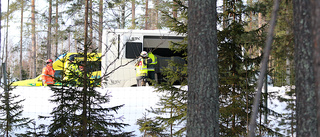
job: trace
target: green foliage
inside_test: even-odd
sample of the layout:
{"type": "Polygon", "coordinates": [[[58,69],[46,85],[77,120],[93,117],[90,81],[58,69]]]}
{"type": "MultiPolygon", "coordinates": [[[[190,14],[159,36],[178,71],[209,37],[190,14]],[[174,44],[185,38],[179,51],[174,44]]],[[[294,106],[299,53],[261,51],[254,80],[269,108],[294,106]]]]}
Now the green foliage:
{"type": "MultiPolygon", "coordinates": [[[[161,101],[157,104],[161,107],[157,108],[151,108],[148,113],[156,114],[157,116],[153,118],[146,118],[139,119],[137,123],[138,123],[140,127],[140,131],[145,131],[146,133],[153,132],[153,129],[157,129],[157,131],[161,131],[161,133],[165,131],[171,133],[167,136],[184,136],[186,130],[187,90],[182,87],[187,86],[187,66],[186,62],[187,58],[187,36],[183,41],[178,43],[172,42],[170,48],[173,51],[182,55],[181,60],[179,61],[168,61],[168,67],[162,69],[161,71],[164,77],[165,81],[161,83],[154,83],[157,92],[163,93],[160,100],[161,101]],[[174,85],[179,84],[179,87],[174,85]],[[168,117],[162,116],[164,115],[168,117]]],[[[187,18],[187,10],[186,1],[175,0],[175,4],[178,15],[178,18],[173,17],[173,16],[169,11],[168,7],[172,7],[174,3],[171,1],[165,1],[160,5],[157,6],[161,13],[165,23],[162,27],[166,27],[170,28],[170,30],[183,35],[187,34],[187,26],[186,22],[187,18]]]]}
{"type": "Polygon", "coordinates": [[[271,54],[272,61],[271,66],[274,69],[271,74],[275,86],[293,85],[295,79],[294,72],[294,59],[293,26],[293,8],[292,1],[290,0],[286,0],[288,1],[281,1],[278,14],[277,28],[276,26],[275,31],[276,34],[274,39],[275,39],[274,45],[271,54]],[[290,72],[286,71],[290,69],[290,72]]]}
{"type": "Polygon", "coordinates": [[[250,9],[241,2],[230,3],[226,5],[227,8],[219,18],[228,18],[228,20],[224,20],[224,28],[218,32],[218,42],[219,74],[220,107],[220,132],[221,136],[233,136],[246,135],[247,129],[246,129],[249,122],[248,115],[250,115],[251,110],[251,106],[253,103],[255,83],[261,57],[256,51],[260,49],[264,41],[264,36],[263,29],[253,29],[248,31],[244,28],[247,26],[247,22],[243,20],[240,16],[248,14],[249,10],[250,9]]]}
{"type": "MultiPolygon", "coordinates": [[[[250,120],[249,118],[254,97],[257,77],[262,54],[261,52],[265,41],[267,24],[263,25],[258,25],[258,13],[262,13],[263,16],[268,16],[268,9],[271,9],[272,4],[260,2],[246,5],[241,1],[231,1],[225,0],[225,9],[218,17],[223,28],[218,33],[219,74],[220,108],[220,136],[245,136],[247,131],[247,126],[250,120]]],[[[163,107],[148,110],[154,114],[169,114],[170,118],[158,117],[147,120],[160,121],[164,122],[160,125],[167,127],[167,128],[178,123],[183,123],[186,115],[186,96],[187,91],[177,87],[173,86],[176,81],[180,82],[182,86],[187,84],[187,64],[177,64],[171,61],[169,67],[163,69],[163,74],[165,75],[166,81],[155,86],[158,92],[166,93],[161,98],[159,105],[163,107]]],[[[181,13],[179,17],[184,19],[174,18],[168,7],[172,7],[169,2],[157,6],[163,14],[165,19],[168,23],[166,27],[181,34],[186,34],[187,26],[184,22],[187,18],[187,6],[183,5],[184,1],[173,0],[178,6],[178,13],[181,13]]],[[[268,127],[268,123],[260,123],[257,130],[263,131],[261,135],[282,136],[277,129],[272,129],[268,127]]],[[[187,57],[186,44],[178,43],[173,43],[172,50],[183,53],[187,57]]],[[[285,114],[280,114],[268,108],[262,110],[265,106],[261,105],[260,114],[267,112],[269,116],[280,117],[285,116],[285,114]]],[[[283,44],[283,40],[289,40],[290,36],[286,35],[282,35],[282,41],[275,41],[283,44]]],[[[283,59],[275,62],[279,64],[283,63],[283,59]]],[[[177,133],[181,133],[184,131],[182,127],[177,133]]],[[[275,49],[281,49],[281,47],[276,46],[275,49]]],[[[176,136],[182,135],[180,134],[173,134],[176,136]]],[[[280,68],[273,68],[278,71],[280,68]]],[[[281,33],[276,33],[279,35],[280,37],[281,33]]],[[[284,65],[276,65],[282,67],[284,65]]],[[[287,51],[282,49],[282,52],[287,51]]],[[[277,56],[282,55],[277,53],[277,56]]],[[[283,57],[286,57],[286,53],[283,57]]]]}
{"type": "Polygon", "coordinates": [[[169,28],[170,30],[175,32],[179,34],[186,34],[187,32],[187,9],[188,9],[187,2],[189,1],[185,0],[166,0],[162,2],[163,3],[156,6],[156,7],[161,13],[161,17],[162,15],[159,25],[160,23],[160,28],[169,28]],[[173,12],[170,11],[173,11],[172,7],[175,7],[174,11],[176,12],[178,16],[176,17],[174,17],[173,12]]]}
{"type": "MultiPolygon", "coordinates": [[[[124,127],[129,125],[124,123],[119,123],[115,120],[117,119],[112,112],[117,112],[123,105],[116,106],[112,107],[104,107],[110,101],[110,97],[109,93],[103,94],[94,89],[99,85],[100,79],[90,80],[91,72],[87,71],[87,73],[83,72],[81,75],[78,70],[71,70],[70,74],[68,74],[71,78],[66,79],[60,78],[56,78],[56,81],[62,84],[62,86],[56,87],[51,87],[53,94],[50,100],[53,104],[54,103],[58,105],[53,109],[51,113],[52,123],[48,127],[49,131],[48,136],[83,136],[83,133],[86,132],[86,136],[132,136],[132,132],[126,132],[122,131],[123,126],[124,127]],[[87,74],[87,77],[84,76],[87,74]]],[[[84,64],[85,70],[89,70],[91,66],[92,67],[97,67],[96,64],[98,63],[90,62],[86,63],[77,61],[77,66],[84,64]]],[[[92,58],[96,53],[90,53],[87,58],[92,58]]]]}
{"type": "Polygon", "coordinates": [[[140,127],[139,131],[144,133],[144,136],[150,135],[154,137],[159,136],[166,136],[168,135],[164,133],[165,129],[165,127],[162,127],[161,121],[152,119],[151,118],[147,118],[145,113],[144,116],[144,117],[140,119],[137,120],[137,125],[141,126],[140,127]]]}
{"type": "MultiPolygon", "coordinates": [[[[246,126],[249,122],[248,115],[250,115],[252,102],[254,96],[255,90],[254,90],[260,62],[263,47],[266,35],[265,31],[268,26],[268,24],[263,25],[258,23],[258,13],[262,14],[261,20],[268,20],[269,14],[272,8],[272,2],[268,1],[256,3],[250,3],[244,6],[242,2],[234,2],[226,1],[226,10],[222,13],[221,13],[219,18],[224,27],[218,34],[219,54],[219,74],[220,106],[221,120],[220,131],[222,136],[229,136],[246,135],[246,126]],[[242,19],[242,15],[246,15],[246,17],[242,19]]],[[[287,42],[291,37],[287,27],[289,22],[283,23],[278,28],[276,35],[271,57],[271,66],[273,73],[267,73],[272,75],[276,82],[275,85],[279,85],[279,81],[277,84],[277,79],[281,78],[281,82],[284,82],[286,77],[285,72],[288,66],[285,66],[286,59],[290,60],[293,50],[284,50],[286,49],[290,49],[287,42]],[[285,35],[284,31],[287,31],[285,35]]],[[[279,131],[279,129],[271,129],[268,121],[267,123],[259,123],[257,130],[259,130],[262,135],[269,135],[282,136],[279,131]]],[[[263,105],[262,104],[259,112],[261,117],[265,113],[276,118],[285,116],[285,114],[280,114],[270,109],[263,105]]],[[[280,17],[281,20],[288,17],[284,15],[280,17]]],[[[269,93],[268,98],[273,96],[269,93]]],[[[281,4],[285,4],[283,0],[281,4]]],[[[288,13],[286,10],[284,13],[288,13]]],[[[267,98],[263,98],[264,101],[267,98]]]]}

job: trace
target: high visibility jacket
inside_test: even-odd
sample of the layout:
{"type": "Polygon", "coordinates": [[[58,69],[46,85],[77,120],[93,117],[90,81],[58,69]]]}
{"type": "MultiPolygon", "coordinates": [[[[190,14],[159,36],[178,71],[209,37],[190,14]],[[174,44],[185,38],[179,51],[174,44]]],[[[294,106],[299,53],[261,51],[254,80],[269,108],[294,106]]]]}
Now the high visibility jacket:
{"type": "Polygon", "coordinates": [[[151,59],[149,58],[139,58],[137,63],[136,64],[136,75],[137,77],[142,76],[147,76],[148,74],[148,70],[147,66],[148,68],[148,63],[152,62],[151,61],[151,59]]]}
{"type": "Polygon", "coordinates": [[[52,67],[52,66],[47,65],[47,66],[43,68],[42,72],[42,76],[41,76],[44,83],[42,84],[53,85],[54,83],[54,77],[53,79],[55,71],[52,67]]]}
{"type": "Polygon", "coordinates": [[[157,58],[153,53],[149,52],[148,55],[148,57],[153,61],[149,64],[148,65],[148,71],[155,71],[155,66],[157,63],[157,58]]]}

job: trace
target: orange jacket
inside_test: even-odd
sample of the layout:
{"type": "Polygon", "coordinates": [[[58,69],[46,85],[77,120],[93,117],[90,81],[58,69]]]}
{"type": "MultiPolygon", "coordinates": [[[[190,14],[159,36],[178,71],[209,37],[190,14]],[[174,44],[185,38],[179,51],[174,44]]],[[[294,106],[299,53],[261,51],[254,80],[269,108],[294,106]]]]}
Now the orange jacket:
{"type": "Polygon", "coordinates": [[[55,71],[52,67],[52,66],[47,65],[47,66],[43,68],[42,73],[42,77],[41,75],[43,83],[43,84],[52,85],[54,84],[54,77],[53,79],[55,71]]]}

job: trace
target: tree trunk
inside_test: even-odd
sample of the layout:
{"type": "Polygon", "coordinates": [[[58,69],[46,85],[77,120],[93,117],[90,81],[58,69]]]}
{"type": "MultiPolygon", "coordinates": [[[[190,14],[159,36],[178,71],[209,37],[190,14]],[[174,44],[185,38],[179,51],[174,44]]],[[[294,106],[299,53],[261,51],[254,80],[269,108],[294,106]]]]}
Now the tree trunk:
{"type": "Polygon", "coordinates": [[[122,30],[123,29],[125,28],[125,3],[124,1],[121,5],[121,26],[120,24],[122,30]]]}
{"type": "Polygon", "coordinates": [[[49,10],[48,25],[47,40],[47,59],[51,59],[51,30],[52,24],[51,26],[52,14],[52,0],[49,0],[49,10]]]}
{"type": "MultiPolygon", "coordinates": [[[[9,64],[7,63],[8,57],[8,34],[9,22],[8,24],[9,20],[9,5],[10,1],[8,0],[7,11],[8,15],[7,13],[6,23],[7,27],[6,25],[6,38],[5,38],[6,40],[5,43],[6,41],[5,46],[5,64],[9,64]]],[[[5,70],[7,70],[7,66],[9,65],[4,66],[6,67],[5,70]]]]}
{"type": "Polygon", "coordinates": [[[314,75],[312,57],[312,36],[311,31],[312,33],[311,22],[311,15],[310,11],[311,5],[309,0],[293,0],[294,18],[294,28],[295,50],[295,75],[296,95],[297,127],[297,136],[301,137],[304,136],[314,136],[312,137],[318,136],[317,127],[317,116],[316,118],[317,112],[313,110],[317,110],[316,103],[317,101],[315,92],[314,79],[314,75]]]}
{"type": "Polygon", "coordinates": [[[83,122],[82,123],[83,137],[87,137],[87,132],[88,134],[87,127],[88,122],[87,115],[87,103],[88,105],[87,98],[87,68],[86,63],[87,65],[87,59],[88,43],[88,14],[89,0],[86,0],[85,7],[85,20],[84,29],[85,27],[84,34],[84,64],[85,64],[83,76],[84,76],[83,87],[83,101],[82,108],[83,106],[82,118],[83,122]]]}
{"type": "Polygon", "coordinates": [[[320,44],[320,1],[312,0],[311,1],[312,8],[311,12],[312,18],[312,24],[313,36],[312,38],[314,51],[313,49],[313,58],[315,82],[316,97],[317,103],[317,121],[318,125],[317,129],[318,135],[316,136],[320,136],[320,124],[319,126],[320,120],[320,99],[319,101],[320,95],[320,46],[319,48],[320,44]]]}
{"type": "Polygon", "coordinates": [[[36,76],[36,41],[35,32],[36,34],[35,29],[35,0],[31,0],[32,5],[30,6],[32,7],[31,12],[31,17],[32,15],[31,19],[32,31],[31,29],[32,36],[32,40],[33,54],[32,58],[33,56],[33,70],[32,77],[35,78],[36,76]]]}
{"type": "MultiPolygon", "coordinates": [[[[159,29],[159,12],[156,6],[154,6],[155,8],[155,13],[156,11],[155,16],[155,27],[152,29],[159,29]]],[[[158,5],[159,5],[159,0],[155,0],[155,4],[158,5]]],[[[177,15],[176,16],[177,18],[177,15]]]]}
{"type": "Polygon", "coordinates": [[[103,0],[100,0],[99,3],[99,50],[97,50],[101,52],[102,50],[102,42],[103,28],[103,0]]]}
{"type": "MultiPolygon", "coordinates": [[[[89,22],[90,26],[89,24],[90,31],[90,35],[89,39],[90,45],[91,48],[88,50],[92,51],[95,47],[94,43],[93,42],[93,14],[92,10],[89,11],[90,19],[90,24],[89,22]]],[[[90,6],[89,4],[90,9],[93,9],[92,4],[92,0],[90,0],[90,6]]]]}
{"type": "Polygon", "coordinates": [[[132,29],[135,29],[136,25],[135,20],[135,0],[132,0],[132,29]]]}
{"type": "Polygon", "coordinates": [[[177,18],[177,5],[176,1],[173,1],[173,7],[172,8],[173,12],[172,10],[173,18],[177,18]]]}
{"type": "Polygon", "coordinates": [[[23,60],[22,53],[23,48],[22,50],[23,32],[23,19],[24,5],[24,0],[21,0],[21,19],[20,26],[21,24],[20,35],[20,59],[19,64],[20,64],[19,66],[20,75],[19,77],[21,81],[22,79],[22,58],[23,60]]]}
{"type": "MultiPolygon", "coordinates": [[[[2,24],[1,17],[2,19],[2,12],[1,5],[2,7],[1,2],[0,0],[0,2],[0,24],[2,24]]],[[[1,34],[2,30],[1,32],[1,26],[0,29],[0,43],[1,43],[1,34]]],[[[2,45],[0,44],[0,52],[1,54],[2,45]]],[[[2,74],[1,76],[0,74],[0,84],[1,82],[2,74]]],[[[2,59],[1,62],[3,62],[2,59]]],[[[1,59],[1,55],[0,57],[1,59]]],[[[0,69],[0,71],[1,71],[1,70],[0,69]]]]}
{"type": "MultiPolygon", "coordinates": [[[[226,28],[228,24],[227,23],[227,19],[228,17],[227,16],[223,16],[223,28],[226,28]]],[[[223,0],[223,12],[224,14],[227,9],[227,0],[223,0]]]]}
{"type": "Polygon", "coordinates": [[[217,21],[216,0],[193,0],[188,3],[189,7],[188,12],[188,51],[188,96],[187,119],[187,136],[194,137],[215,137],[219,136],[219,102],[218,79],[217,36],[216,19],[217,21]]]}
{"type": "Polygon", "coordinates": [[[58,42],[59,34],[58,30],[59,26],[58,22],[59,14],[59,9],[58,11],[59,4],[59,0],[56,0],[56,9],[55,24],[55,49],[56,47],[55,53],[55,57],[58,57],[58,42]]]}
{"type": "Polygon", "coordinates": [[[145,11],[146,9],[145,14],[145,30],[149,29],[148,28],[148,0],[146,0],[146,6],[145,11]]]}

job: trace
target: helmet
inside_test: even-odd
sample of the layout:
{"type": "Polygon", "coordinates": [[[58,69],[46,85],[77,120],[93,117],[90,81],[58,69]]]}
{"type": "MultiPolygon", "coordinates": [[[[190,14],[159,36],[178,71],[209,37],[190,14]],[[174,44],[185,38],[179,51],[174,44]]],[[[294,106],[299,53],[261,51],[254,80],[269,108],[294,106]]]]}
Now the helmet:
{"type": "Polygon", "coordinates": [[[72,61],[74,61],[74,56],[70,56],[69,60],[72,61]]]}
{"type": "Polygon", "coordinates": [[[145,51],[142,51],[140,55],[143,57],[147,57],[148,55],[149,54],[145,51]]]}
{"type": "Polygon", "coordinates": [[[48,63],[54,62],[51,60],[53,59],[49,59],[45,62],[48,63]]]}

